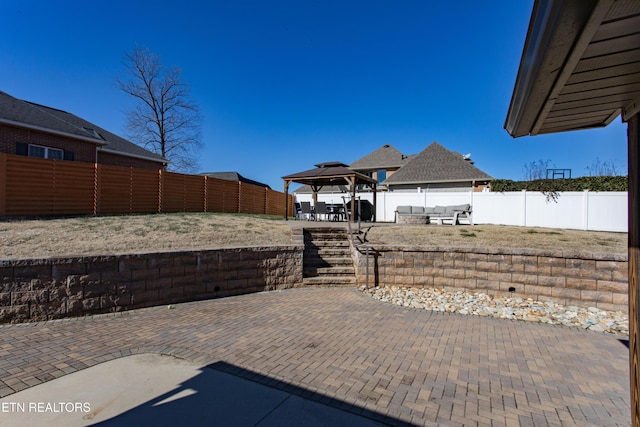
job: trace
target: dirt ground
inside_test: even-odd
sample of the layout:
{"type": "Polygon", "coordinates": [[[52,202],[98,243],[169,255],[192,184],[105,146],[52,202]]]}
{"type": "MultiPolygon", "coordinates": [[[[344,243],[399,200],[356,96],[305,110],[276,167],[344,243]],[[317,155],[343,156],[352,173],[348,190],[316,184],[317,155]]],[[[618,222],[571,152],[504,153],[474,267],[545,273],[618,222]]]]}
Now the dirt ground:
{"type": "MultiPolygon", "coordinates": [[[[65,256],[104,255],[190,249],[206,249],[226,247],[278,245],[291,243],[291,227],[313,225],[302,221],[284,221],[279,217],[233,214],[189,213],[176,214],[116,216],[29,220],[0,220],[0,259],[14,259],[65,256]]],[[[398,245],[408,245],[556,249],[599,253],[624,254],[627,250],[627,233],[596,232],[487,225],[463,226],[440,226],[434,225],[408,226],[363,224],[361,238],[371,243],[398,245]]]]}

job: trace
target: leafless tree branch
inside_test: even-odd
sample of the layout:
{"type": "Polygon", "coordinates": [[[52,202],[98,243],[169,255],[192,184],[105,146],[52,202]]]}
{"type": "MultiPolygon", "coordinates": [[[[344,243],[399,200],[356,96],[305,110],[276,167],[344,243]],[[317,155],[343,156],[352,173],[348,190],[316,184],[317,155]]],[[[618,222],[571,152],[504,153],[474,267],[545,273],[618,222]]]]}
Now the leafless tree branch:
{"type": "Polygon", "coordinates": [[[138,46],[134,50],[126,54],[126,75],[123,79],[117,78],[116,83],[120,90],[132,97],[136,103],[127,112],[127,137],[136,143],[169,160],[169,169],[174,171],[193,172],[197,170],[197,152],[201,147],[201,127],[202,119],[198,106],[191,99],[188,86],[181,78],[181,71],[178,67],[165,68],[158,57],[147,48],[138,46]]]}

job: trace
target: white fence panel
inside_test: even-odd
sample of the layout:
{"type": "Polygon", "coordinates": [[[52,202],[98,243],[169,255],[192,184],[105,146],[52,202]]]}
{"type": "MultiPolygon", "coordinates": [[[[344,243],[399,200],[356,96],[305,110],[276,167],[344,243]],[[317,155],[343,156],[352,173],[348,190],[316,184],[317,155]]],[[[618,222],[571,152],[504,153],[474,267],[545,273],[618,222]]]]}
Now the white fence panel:
{"type": "Polygon", "coordinates": [[[524,200],[523,195],[519,192],[497,193],[476,193],[473,195],[472,212],[472,217],[474,224],[493,224],[514,225],[521,226],[525,224],[524,213],[524,200]]]}
{"type": "Polygon", "coordinates": [[[592,230],[623,232],[628,232],[628,202],[627,193],[613,192],[588,192],[587,219],[587,229],[592,230]]]}
{"type": "MultiPolygon", "coordinates": [[[[405,205],[429,207],[455,205],[468,203],[472,205],[474,224],[490,224],[591,230],[600,231],[627,232],[627,192],[561,192],[555,201],[538,192],[484,192],[480,193],[468,192],[381,192],[377,193],[376,219],[381,222],[394,222],[397,206],[405,205]]],[[[342,203],[342,194],[318,194],[318,200],[333,204],[342,203]]],[[[296,194],[296,202],[305,201],[312,201],[312,194],[296,194]]],[[[356,197],[373,202],[373,193],[358,193],[356,197]]],[[[348,201],[351,195],[346,195],[348,201]]]]}
{"type": "Polygon", "coordinates": [[[534,193],[526,192],[526,197],[525,226],[556,228],[571,228],[584,229],[583,195],[580,193],[571,193],[565,192],[559,195],[559,198],[555,201],[540,193],[534,193]]]}

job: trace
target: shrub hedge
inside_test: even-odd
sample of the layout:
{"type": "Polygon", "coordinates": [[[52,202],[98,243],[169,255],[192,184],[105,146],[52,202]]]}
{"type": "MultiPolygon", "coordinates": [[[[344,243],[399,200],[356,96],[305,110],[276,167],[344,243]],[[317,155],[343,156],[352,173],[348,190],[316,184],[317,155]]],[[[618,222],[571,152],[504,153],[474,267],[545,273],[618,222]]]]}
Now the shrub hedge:
{"type": "Polygon", "coordinates": [[[528,191],[539,191],[546,194],[567,191],[582,191],[586,190],[593,191],[628,191],[628,176],[586,176],[582,177],[569,179],[545,179],[529,181],[517,181],[498,179],[491,181],[491,191],[496,192],[503,192],[527,190],[528,191]]]}

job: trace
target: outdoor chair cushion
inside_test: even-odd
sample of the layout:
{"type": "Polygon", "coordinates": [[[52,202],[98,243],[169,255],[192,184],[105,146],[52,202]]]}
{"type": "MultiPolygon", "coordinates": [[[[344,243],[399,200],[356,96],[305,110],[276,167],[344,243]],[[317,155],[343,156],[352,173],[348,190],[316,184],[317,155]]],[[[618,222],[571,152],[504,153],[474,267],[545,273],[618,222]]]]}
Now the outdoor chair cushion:
{"type": "Polygon", "coordinates": [[[453,205],[448,208],[452,208],[452,212],[459,211],[469,211],[470,209],[470,205],[468,204],[463,204],[459,205],[453,205]]]}

